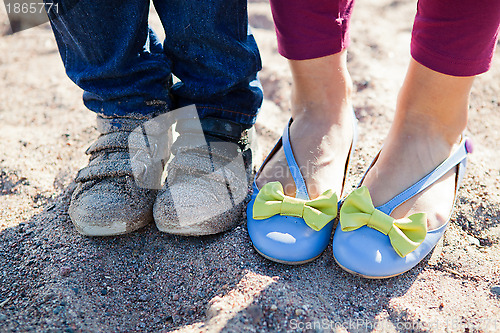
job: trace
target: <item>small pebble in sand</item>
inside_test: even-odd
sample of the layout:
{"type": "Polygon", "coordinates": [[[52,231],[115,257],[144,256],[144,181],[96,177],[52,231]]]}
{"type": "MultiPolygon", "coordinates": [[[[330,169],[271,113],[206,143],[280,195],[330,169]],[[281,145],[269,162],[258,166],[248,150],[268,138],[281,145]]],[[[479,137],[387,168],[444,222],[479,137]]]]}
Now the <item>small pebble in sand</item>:
{"type": "Polygon", "coordinates": [[[480,242],[479,239],[476,238],[472,236],[468,236],[468,240],[470,245],[474,245],[479,247],[480,246],[480,242]]]}
{"type": "Polygon", "coordinates": [[[172,298],[174,301],[178,301],[180,297],[179,296],[178,294],[174,294],[172,297],[172,298]]]}
{"type": "Polygon", "coordinates": [[[68,266],[65,266],[61,267],[60,271],[60,275],[63,277],[65,277],[69,276],[70,272],[71,272],[71,268],[67,267],[68,266]]]}
{"type": "Polygon", "coordinates": [[[491,292],[496,295],[500,295],[500,285],[496,285],[492,287],[491,288],[491,292]]]}
{"type": "Polygon", "coordinates": [[[271,304],[270,310],[272,311],[276,311],[278,308],[274,303],[272,306],[271,304]]]}
{"type": "Polygon", "coordinates": [[[57,306],[53,311],[53,312],[56,316],[58,314],[64,309],[63,306],[57,306]]]}
{"type": "Polygon", "coordinates": [[[305,311],[301,309],[296,309],[295,313],[297,316],[301,316],[305,314],[305,311]]]}

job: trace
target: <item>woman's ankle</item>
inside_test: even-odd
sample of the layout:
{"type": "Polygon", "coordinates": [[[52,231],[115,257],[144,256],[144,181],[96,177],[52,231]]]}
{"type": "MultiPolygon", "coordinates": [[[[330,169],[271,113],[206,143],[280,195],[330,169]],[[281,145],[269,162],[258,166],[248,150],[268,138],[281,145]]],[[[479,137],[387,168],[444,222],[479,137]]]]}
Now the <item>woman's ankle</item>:
{"type": "Polygon", "coordinates": [[[434,156],[433,161],[446,158],[451,152],[453,148],[458,142],[466,126],[466,120],[462,121],[458,120],[454,122],[446,123],[440,119],[432,116],[432,112],[428,112],[421,113],[417,110],[397,110],[395,118],[385,142],[393,146],[398,141],[402,142],[399,145],[403,148],[407,146],[412,147],[420,147],[431,152],[434,156]]]}
{"type": "Polygon", "coordinates": [[[341,52],[330,56],[315,59],[299,61],[290,61],[290,65],[293,77],[293,89],[291,98],[292,104],[292,115],[294,118],[299,117],[302,113],[306,113],[308,117],[315,118],[322,121],[335,123],[341,121],[343,117],[343,112],[352,108],[352,98],[353,84],[349,73],[347,69],[345,50],[341,52]]]}
{"type": "Polygon", "coordinates": [[[417,136],[426,136],[438,140],[446,141],[451,147],[457,139],[465,129],[467,122],[469,97],[470,89],[475,77],[455,77],[439,73],[423,66],[412,60],[409,67],[405,80],[399,94],[395,118],[391,130],[396,129],[417,136]]]}

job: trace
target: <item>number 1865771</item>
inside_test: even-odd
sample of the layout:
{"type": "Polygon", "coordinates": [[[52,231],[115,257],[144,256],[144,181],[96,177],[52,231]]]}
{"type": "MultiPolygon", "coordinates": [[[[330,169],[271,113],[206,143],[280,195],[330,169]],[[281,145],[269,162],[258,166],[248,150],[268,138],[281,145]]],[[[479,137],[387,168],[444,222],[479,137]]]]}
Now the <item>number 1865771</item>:
{"type": "Polygon", "coordinates": [[[8,2],[10,3],[5,3],[6,9],[8,14],[41,14],[44,10],[48,13],[54,12],[58,13],[59,7],[59,3],[42,3],[44,2],[36,3],[22,3],[16,2],[12,3],[8,2]]]}

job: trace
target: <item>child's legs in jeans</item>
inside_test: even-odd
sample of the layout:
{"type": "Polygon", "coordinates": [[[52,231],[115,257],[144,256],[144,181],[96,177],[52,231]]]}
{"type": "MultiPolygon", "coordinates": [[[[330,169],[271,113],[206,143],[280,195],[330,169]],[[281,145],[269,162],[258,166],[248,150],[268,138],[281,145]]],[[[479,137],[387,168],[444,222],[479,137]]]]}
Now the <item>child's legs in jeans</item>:
{"type": "Polygon", "coordinates": [[[262,89],[257,79],[257,73],[261,68],[261,60],[257,45],[248,28],[247,7],[247,0],[218,0],[206,1],[184,0],[155,0],[154,4],[165,30],[164,53],[172,62],[172,71],[182,82],[174,85],[171,91],[176,108],[192,104],[196,104],[200,117],[212,116],[237,122],[248,128],[254,123],[263,99],[262,89]]]}
{"type": "Polygon", "coordinates": [[[49,16],[64,65],[69,78],[84,90],[84,103],[90,110],[106,117],[140,117],[154,113],[164,112],[171,107],[168,89],[168,82],[171,71],[171,63],[163,53],[161,47],[152,31],[148,29],[149,0],[105,0],[99,1],[83,0],[79,1],[73,0],[61,2],[57,11],[51,11],[49,16]]]}

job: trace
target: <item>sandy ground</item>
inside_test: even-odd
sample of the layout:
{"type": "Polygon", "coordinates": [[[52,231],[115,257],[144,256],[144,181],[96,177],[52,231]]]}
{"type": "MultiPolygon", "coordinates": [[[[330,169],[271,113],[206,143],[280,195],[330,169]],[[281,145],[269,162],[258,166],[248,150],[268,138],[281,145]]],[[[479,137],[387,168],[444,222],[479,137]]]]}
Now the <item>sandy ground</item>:
{"type": "MultiPolygon", "coordinates": [[[[269,262],[255,253],[249,241],[244,221],[235,230],[219,235],[201,238],[185,238],[161,234],[153,225],[127,236],[103,239],[82,237],[76,233],[66,213],[76,171],[86,164],[85,148],[95,139],[94,115],[83,108],[80,90],[66,77],[49,26],[42,26],[0,39],[0,332],[67,332],[198,331],[261,332],[269,331],[352,332],[430,331],[435,332],[500,332],[500,295],[496,286],[500,285],[500,131],[500,51],[496,54],[493,70],[477,79],[472,93],[468,134],[474,139],[475,147],[452,220],[444,239],[431,256],[410,272],[389,280],[369,281],[346,274],[335,264],[329,247],[319,259],[307,265],[292,267],[269,262]]],[[[360,137],[348,186],[355,184],[379,148],[392,119],[396,96],[409,60],[409,42],[415,2],[408,0],[358,0],[352,23],[352,44],[349,55],[349,67],[356,85],[355,110],[360,122],[360,137]]],[[[250,21],[261,50],[264,66],[261,75],[266,97],[257,125],[262,151],[270,149],[288,119],[290,78],[286,61],[278,55],[269,5],[264,1],[250,1],[250,21]]],[[[8,23],[4,8],[0,6],[0,31],[7,31],[8,23]]],[[[158,28],[158,20],[154,16],[152,24],[158,28]]]]}

